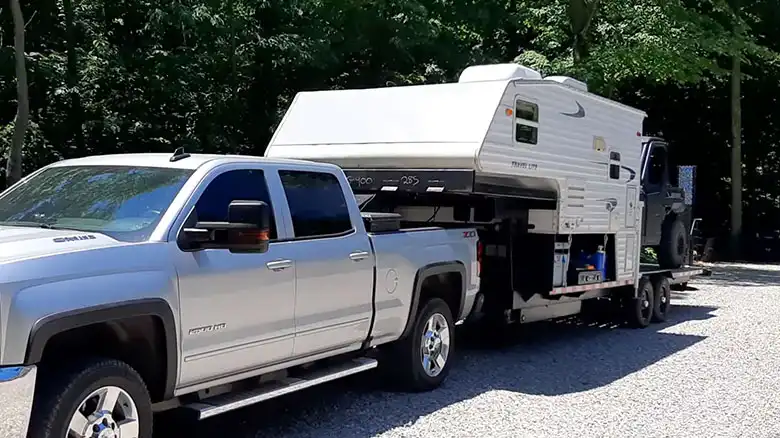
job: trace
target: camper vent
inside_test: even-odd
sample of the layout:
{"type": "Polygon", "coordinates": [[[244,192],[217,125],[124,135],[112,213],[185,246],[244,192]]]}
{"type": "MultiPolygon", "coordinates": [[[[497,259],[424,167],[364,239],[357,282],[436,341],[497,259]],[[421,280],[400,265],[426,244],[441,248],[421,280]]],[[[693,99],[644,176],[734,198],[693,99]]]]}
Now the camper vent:
{"type": "Polygon", "coordinates": [[[461,74],[458,80],[459,83],[468,82],[489,81],[519,79],[539,80],[543,78],[540,73],[530,68],[516,64],[508,63],[506,64],[498,64],[478,65],[467,67],[461,74]]]}
{"type": "Polygon", "coordinates": [[[550,76],[543,79],[547,80],[551,80],[568,86],[579,90],[587,92],[588,90],[587,84],[583,82],[570,77],[564,76],[550,76]]]}

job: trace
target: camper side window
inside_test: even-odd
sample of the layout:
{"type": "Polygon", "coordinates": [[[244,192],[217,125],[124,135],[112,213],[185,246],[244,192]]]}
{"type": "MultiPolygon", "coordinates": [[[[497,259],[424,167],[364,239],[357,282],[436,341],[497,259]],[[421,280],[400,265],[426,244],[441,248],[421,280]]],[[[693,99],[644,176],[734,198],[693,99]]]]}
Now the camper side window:
{"type": "Polygon", "coordinates": [[[537,104],[517,99],[515,107],[515,139],[517,142],[534,145],[538,143],[538,132],[539,108],[537,104]]]}

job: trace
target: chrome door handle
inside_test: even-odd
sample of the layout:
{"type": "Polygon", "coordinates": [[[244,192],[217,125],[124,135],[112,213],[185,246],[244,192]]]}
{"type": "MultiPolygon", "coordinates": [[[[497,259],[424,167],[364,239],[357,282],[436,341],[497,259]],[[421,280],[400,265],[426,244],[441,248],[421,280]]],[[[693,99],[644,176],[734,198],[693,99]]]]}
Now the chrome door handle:
{"type": "Polygon", "coordinates": [[[273,261],[266,263],[267,268],[274,271],[280,271],[291,267],[292,265],[292,261],[290,260],[275,260],[277,261],[273,261]]]}
{"type": "Polygon", "coordinates": [[[369,256],[369,252],[364,251],[360,251],[358,252],[354,252],[349,255],[349,258],[354,261],[359,261],[363,260],[369,256]]]}

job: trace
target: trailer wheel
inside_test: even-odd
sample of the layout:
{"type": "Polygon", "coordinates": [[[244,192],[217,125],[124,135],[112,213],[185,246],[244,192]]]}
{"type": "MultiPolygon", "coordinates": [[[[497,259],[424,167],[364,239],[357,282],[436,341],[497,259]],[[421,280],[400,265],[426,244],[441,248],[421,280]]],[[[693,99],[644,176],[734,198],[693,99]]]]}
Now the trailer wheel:
{"type": "Polygon", "coordinates": [[[647,278],[642,278],[640,281],[636,298],[631,297],[626,299],[624,309],[628,326],[635,328],[644,328],[650,325],[653,314],[653,309],[654,295],[653,286],[647,278]]]}
{"type": "Polygon", "coordinates": [[[412,392],[419,392],[432,390],[440,386],[447,377],[450,371],[454,352],[455,324],[449,307],[445,301],[439,298],[432,298],[425,303],[416,316],[413,328],[409,336],[400,340],[389,349],[385,357],[386,370],[395,384],[400,389],[412,392]]]}
{"type": "Polygon", "coordinates": [[[652,322],[663,322],[667,320],[669,311],[671,306],[671,289],[669,280],[665,277],[659,276],[653,280],[654,299],[653,303],[652,322]]]}
{"type": "Polygon", "coordinates": [[[663,225],[661,241],[659,246],[658,257],[658,261],[661,268],[668,269],[674,269],[678,268],[684,264],[688,256],[689,247],[688,236],[683,222],[677,218],[673,219],[669,218],[663,225]]]}

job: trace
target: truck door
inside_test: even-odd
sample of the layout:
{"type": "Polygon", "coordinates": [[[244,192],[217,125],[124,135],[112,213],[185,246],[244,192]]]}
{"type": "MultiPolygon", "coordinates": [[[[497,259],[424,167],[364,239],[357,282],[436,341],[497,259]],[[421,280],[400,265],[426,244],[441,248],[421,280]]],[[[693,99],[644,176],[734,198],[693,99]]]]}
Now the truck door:
{"type": "Polygon", "coordinates": [[[360,345],[367,335],[373,311],[373,271],[375,263],[368,236],[352,223],[352,217],[359,213],[355,202],[348,203],[345,188],[335,174],[321,171],[289,168],[278,171],[289,208],[296,253],[296,297],[295,310],[296,336],[294,346],[294,356],[298,357],[360,345]]]}
{"type": "Polygon", "coordinates": [[[275,213],[271,221],[271,239],[268,252],[259,254],[244,253],[234,254],[228,250],[210,249],[188,252],[176,248],[175,264],[179,279],[181,332],[183,361],[181,367],[181,384],[186,385],[289,359],[292,354],[294,339],[295,284],[295,260],[292,245],[283,241],[288,236],[283,222],[279,218],[280,205],[285,203],[275,170],[269,171],[244,163],[224,166],[205,178],[201,192],[194,195],[197,200],[187,205],[183,211],[188,215],[184,226],[191,226],[198,221],[227,221],[228,204],[234,200],[262,200],[269,204],[275,213]]]}
{"type": "Polygon", "coordinates": [[[643,246],[652,246],[660,244],[662,226],[667,211],[671,206],[666,191],[669,181],[667,151],[666,146],[659,142],[651,142],[645,147],[649,149],[646,153],[647,158],[644,163],[642,181],[645,202],[643,228],[643,246]]]}

